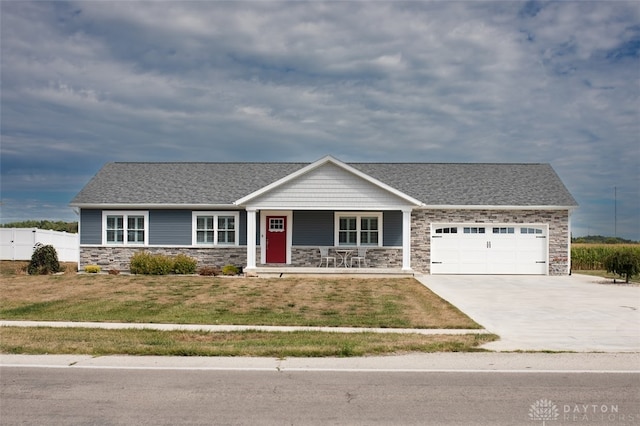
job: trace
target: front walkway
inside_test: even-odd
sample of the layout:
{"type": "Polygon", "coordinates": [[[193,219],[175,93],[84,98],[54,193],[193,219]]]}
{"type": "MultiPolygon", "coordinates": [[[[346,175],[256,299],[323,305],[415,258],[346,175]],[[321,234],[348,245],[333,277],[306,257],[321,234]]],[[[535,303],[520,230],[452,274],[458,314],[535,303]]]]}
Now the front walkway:
{"type": "Polygon", "coordinates": [[[499,341],[487,343],[482,347],[490,350],[505,351],[527,350],[536,351],[540,350],[590,352],[640,352],[640,286],[614,285],[610,281],[597,277],[575,274],[571,276],[511,276],[425,275],[415,277],[424,285],[459,309],[489,331],[502,337],[499,341]]]}

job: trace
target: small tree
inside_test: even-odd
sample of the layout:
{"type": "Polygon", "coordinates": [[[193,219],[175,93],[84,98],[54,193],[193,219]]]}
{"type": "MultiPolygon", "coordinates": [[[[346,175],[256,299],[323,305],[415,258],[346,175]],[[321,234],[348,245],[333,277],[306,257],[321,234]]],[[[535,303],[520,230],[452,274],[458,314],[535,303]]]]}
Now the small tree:
{"type": "Polygon", "coordinates": [[[57,253],[55,249],[52,245],[45,245],[38,243],[35,247],[30,263],[27,270],[30,275],[44,275],[59,272],[61,269],[58,259],[57,253]]]}
{"type": "Polygon", "coordinates": [[[613,273],[625,278],[625,282],[628,283],[630,278],[640,273],[640,256],[629,249],[622,249],[615,251],[606,257],[604,261],[604,265],[608,273],[613,273]]]}

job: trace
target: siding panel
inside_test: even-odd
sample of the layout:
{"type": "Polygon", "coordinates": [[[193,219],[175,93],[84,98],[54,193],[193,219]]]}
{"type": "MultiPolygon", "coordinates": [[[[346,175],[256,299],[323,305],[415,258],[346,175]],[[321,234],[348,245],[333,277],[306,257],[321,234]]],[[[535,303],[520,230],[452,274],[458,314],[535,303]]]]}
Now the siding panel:
{"type": "Polygon", "coordinates": [[[240,218],[238,226],[239,238],[239,245],[246,245],[247,243],[247,215],[246,211],[240,211],[240,218]]]}
{"type": "Polygon", "coordinates": [[[190,210],[151,210],[149,213],[149,245],[192,245],[192,215],[190,210]]]}
{"type": "Polygon", "coordinates": [[[331,211],[293,211],[293,233],[292,237],[294,246],[315,245],[330,246],[334,246],[334,213],[331,211]]]}
{"type": "Polygon", "coordinates": [[[402,246],[402,224],[403,220],[401,211],[385,211],[383,214],[383,246],[389,247],[390,246],[402,246]]]}
{"type": "Polygon", "coordinates": [[[102,211],[93,209],[82,209],[80,213],[80,244],[102,244],[102,211]]]}
{"type": "Polygon", "coordinates": [[[276,208],[309,209],[377,209],[381,210],[397,208],[408,205],[408,202],[360,177],[353,174],[333,164],[327,164],[280,186],[252,201],[251,204],[262,209],[276,208]]]}

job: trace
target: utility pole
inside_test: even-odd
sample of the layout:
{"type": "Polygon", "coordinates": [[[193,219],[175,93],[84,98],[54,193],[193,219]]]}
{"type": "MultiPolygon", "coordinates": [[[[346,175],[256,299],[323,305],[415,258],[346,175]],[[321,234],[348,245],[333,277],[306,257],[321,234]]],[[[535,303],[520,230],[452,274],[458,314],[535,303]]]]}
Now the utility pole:
{"type": "Polygon", "coordinates": [[[614,186],[614,237],[617,238],[617,188],[618,187],[614,186]]]}

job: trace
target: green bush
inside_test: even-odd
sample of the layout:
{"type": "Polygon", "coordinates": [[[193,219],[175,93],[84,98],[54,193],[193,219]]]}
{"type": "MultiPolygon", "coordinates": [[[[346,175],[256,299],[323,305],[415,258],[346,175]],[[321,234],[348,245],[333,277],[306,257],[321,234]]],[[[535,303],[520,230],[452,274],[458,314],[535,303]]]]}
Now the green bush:
{"type": "Polygon", "coordinates": [[[234,275],[238,275],[239,273],[239,268],[233,265],[225,265],[222,269],[222,274],[231,276],[234,275]]]}
{"type": "Polygon", "coordinates": [[[177,274],[195,274],[197,266],[197,260],[186,255],[182,254],[178,254],[173,260],[174,264],[174,268],[173,271],[177,274]]]}
{"type": "Polygon", "coordinates": [[[37,243],[30,262],[26,271],[31,275],[43,275],[60,272],[61,269],[56,250],[52,245],[44,245],[37,243]]]}
{"type": "Polygon", "coordinates": [[[87,265],[84,267],[84,271],[87,273],[98,273],[101,271],[101,267],[97,265],[87,265]]]}
{"type": "Polygon", "coordinates": [[[174,270],[174,260],[165,255],[159,254],[154,255],[146,251],[142,251],[134,254],[130,259],[130,272],[134,274],[155,275],[166,275],[170,273],[174,270]]]}
{"type": "Polygon", "coordinates": [[[629,249],[621,249],[615,251],[607,256],[604,260],[604,265],[608,273],[613,273],[625,278],[625,282],[628,283],[631,277],[640,273],[640,255],[629,249]]]}

